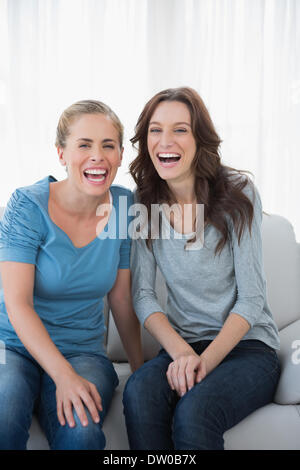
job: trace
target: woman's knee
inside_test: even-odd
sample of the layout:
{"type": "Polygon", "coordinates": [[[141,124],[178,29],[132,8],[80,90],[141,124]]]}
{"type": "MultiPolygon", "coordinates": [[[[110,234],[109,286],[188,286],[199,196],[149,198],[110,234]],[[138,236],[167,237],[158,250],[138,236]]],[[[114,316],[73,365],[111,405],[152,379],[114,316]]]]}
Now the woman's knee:
{"type": "Polygon", "coordinates": [[[26,444],[29,437],[29,429],[32,421],[33,405],[32,401],[27,400],[25,390],[22,398],[21,388],[16,394],[16,387],[12,387],[7,384],[3,392],[3,383],[0,387],[1,406],[0,407],[0,450],[7,449],[26,449],[26,444]]]}
{"type": "Polygon", "coordinates": [[[124,388],[123,395],[123,403],[125,410],[125,412],[132,408],[132,406],[138,406],[139,400],[144,394],[144,387],[143,376],[139,370],[133,373],[129,378],[124,388]]]}
{"type": "Polygon", "coordinates": [[[157,364],[153,364],[149,363],[146,363],[130,376],[125,386],[123,394],[123,401],[125,404],[129,402],[137,404],[141,402],[142,406],[149,398],[161,397],[164,393],[165,390],[170,389],[167,382],[166,375],[163,369],[159,368],[157,364]]]}
{"type": "Polygon", "coordinates": [[[29,364],[27,359],[25,359],[20,355],[7,349],[6,354],[6,363],[0,365],[0,399],[1,403],[0,410],[0,449],[25,449],[27,441],[29,437],[29,429],[31,424],[34,405],[39,391],[39,376],[38,372],[33,365],[29,364]]]}
{"type": "Polygon", "coordinates": [[[222,429],[226,427],[226,403],[224,403],[221,397],[212,394],[208,394],[201,390],[201,386],[196,386],[185,394],[178,402],[174,414],[174,428],[178,427],[184,427],[208,425],[208,426],[222,429]]]}
{"type": "Polygon", "coordinates": [[[105,448],[106,442],[105,436],[101,427],[101,423],[95,423],[89,415],[88,418],[88,426],[83,426],[75,412],[74,413],[75,427],[70,427],[66,422],[65,426],[61,426],[58,428],[53,440],[50,444],[51,449],[56,450],[102,450],[105,448]]]}
{"type": "Polygon", "coordinates": [[[189,392],[181,398],[176,407],[173,422],[173,439],[176,449],[222,449],[224,444],[223,436],[226,426],[226,421],[224,412],[225,408],[223,403],[217,397],[199,393],[195,398],[196,388],[192,394],[189,392]]]}

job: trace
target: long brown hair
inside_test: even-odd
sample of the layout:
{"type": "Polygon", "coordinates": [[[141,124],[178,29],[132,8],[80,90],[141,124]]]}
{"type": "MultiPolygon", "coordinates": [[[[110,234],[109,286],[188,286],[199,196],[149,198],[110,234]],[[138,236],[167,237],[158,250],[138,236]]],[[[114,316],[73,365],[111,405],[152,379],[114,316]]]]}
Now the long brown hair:
{"type": "MultiPolygon", "coordinates": [[[[253,205],[249,198],[242,191],[247,184],[253,185],[252,181],[245,174],[250,172],[235,169],[222,164],[219,152],[221,141],[216,131],[208,111],[203,101],[196,91],[188,87],[167,89],[158,93],[148,101],[138,119],[135,129],[135,134],[131,141],[133,145],[138,144],[138,155],[131,163],[129,167],[130,172],[137,186],[137,195],[139,202],[147,207],[150,222],[151,205],[166,202],[170,204],[176,202],[175,198],[166,182],[158,174],[152,162],[148,151],[147,142],[148,129],[150,120],[157,106],[163,101],[177,101],[185,104],[189,109],[191,120],[192,132],[196,142],[196,151],[192,166],[195,177],[194,189],[198,204],[204,204],[204,224],[211,224],[222,234],[214,253],[221,252],[229,237],[226,214],[231,217],[237,234],[239,243],[247,222],[251,233],[251,228],[253,216],[253,205]]],[[[150,235],[146,241],[149,248],[151,244],[150,235]]]]}

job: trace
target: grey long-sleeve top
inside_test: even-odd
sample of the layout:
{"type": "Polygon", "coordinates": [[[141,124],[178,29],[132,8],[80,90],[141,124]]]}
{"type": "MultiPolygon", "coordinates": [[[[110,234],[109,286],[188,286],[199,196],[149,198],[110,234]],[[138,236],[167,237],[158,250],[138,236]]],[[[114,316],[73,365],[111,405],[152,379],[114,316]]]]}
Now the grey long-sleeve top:
{"type": "Polygon", "coordinates": [[[133,240],[131,261],[133,302],[136,313],[142,325],[153,312],[161,312],[166,314],[172,326],[188,343],[215,338],[230,313],[240,314],[252,327],[242,339],[256,339],[262,341],[275,349],[279,349],[279,340],[278,331],[267,302],[266,293],[266,283],[263,269],[261,232],[262,206],[259,194],[254,184],[254,194],[249,184],[242,190],[254,202],[254,213],[251,235],[247,224],[239,244],[231,219],[227,218],[230,236],[220,255],[214,253],[220,234],[214,226],[206,225],[204,233],[204,246],[198,250],[184,250],[188,236],[178,239],[166,216],[162,215],[162,225],[170,231],[171,239],[153,239],[153,252],[148,249],[144,239],[133,240]],[[155,291],[156,265],[158,265],[166,282],[168,298],[165,312],[158,302],[155,291]]]}

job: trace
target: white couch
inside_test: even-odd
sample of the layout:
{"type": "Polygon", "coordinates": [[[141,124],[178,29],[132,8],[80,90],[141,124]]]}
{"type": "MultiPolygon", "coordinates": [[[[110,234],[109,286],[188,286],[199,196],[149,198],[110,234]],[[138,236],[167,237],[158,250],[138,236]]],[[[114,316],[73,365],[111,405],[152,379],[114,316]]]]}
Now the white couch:
{"type": "MultiPolygon", "coordinates": [[[[280,216],[264,214],[262,229],[264,264],[267,283],[267,292],[269,304],[280,332],[281,348],[279,353],[282,369],[281,376],[273,402],[257,410],[225,433],[225,449],[234,450],[246,449],[251,450],[300,450],[300,244],[296,243],[293,227],[286,219],[280,216]]],[[[107,336],[106,340],[108,356],[113,362],[119,377],[120,382],[117,388],[109,411],[106,417],[103,428],[107,441],[106,450],[129,450],[123,413],[122,396],[124,386],[130,374],[130,369],[112,317],[107,308],[107,336]]],[[[49,449],[48,444],[35,416],[30,431],[30,437],[28,443],[28,449],[49,449]]],[[[150,336],[147,331],[143,330],[143,341],[146,361],[154,356],[159,350],[159,346],[150,336]]],[[[157,294],[162,306],[166,303],[166,291],[164,281],[158,270],[156,284],[157,294]]]]}

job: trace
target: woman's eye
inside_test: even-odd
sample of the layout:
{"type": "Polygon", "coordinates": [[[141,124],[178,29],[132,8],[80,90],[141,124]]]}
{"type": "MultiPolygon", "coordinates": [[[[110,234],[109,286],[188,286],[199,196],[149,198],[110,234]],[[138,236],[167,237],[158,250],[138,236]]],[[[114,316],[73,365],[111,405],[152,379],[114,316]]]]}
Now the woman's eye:
{"type": "Polygon", "coordinates": [[[181,129],[175,129],[175,132],[180,133],[184,133],[188,131],[184,128],[179,128],[181,129]]]}
{"type": "Polygon", "coordinates": [[[115,147],[112,145],[105,145],[104,148],[114,149],[115,147]]]}
{"type": "Polygon", "coordinates": [[[157,133],[161,131],[162,130],[155,128],[153,128],[148,131],[151,133],[157,133]]]}
{"type": "Polygon", "coordinates": [[[78,147],[81,148],[88,148],[89,147],[88,144],[82,144],[78,147]]]}

